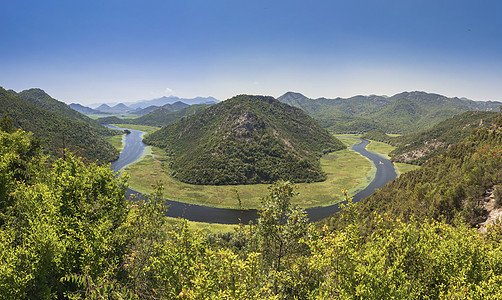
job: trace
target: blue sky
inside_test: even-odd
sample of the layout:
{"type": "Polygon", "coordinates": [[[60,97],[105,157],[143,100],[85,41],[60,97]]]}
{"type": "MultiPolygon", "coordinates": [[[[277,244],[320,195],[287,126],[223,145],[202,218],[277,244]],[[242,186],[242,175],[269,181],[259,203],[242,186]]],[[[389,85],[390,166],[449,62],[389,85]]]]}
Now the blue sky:
{"type": "Polygon", "coordinates": [[[392,95],[404,91],[421,90],[451,96],[466,97],[476,100],[502,100],[502,1],[385,0],[307,1],[216,0],[206,1],[180,0],[111,0],[17,1],[2,1],[0,15],[0,86],[18,91],[38,86],[57,99],[69,103],[124,102],[170,95],[182,97],[211,96],[223,100],[238,94],[259,94],[277,97],[288,91],[300,92],[309,97],[348,97],[360,94],[392,95]]]}

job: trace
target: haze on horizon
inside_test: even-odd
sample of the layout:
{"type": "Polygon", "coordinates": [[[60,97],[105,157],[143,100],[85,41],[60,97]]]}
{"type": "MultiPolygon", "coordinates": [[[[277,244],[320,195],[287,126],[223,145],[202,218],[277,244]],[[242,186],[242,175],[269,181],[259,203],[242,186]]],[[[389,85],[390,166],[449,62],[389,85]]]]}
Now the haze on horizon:
{"type": "Polygon", "coordinates": [[[327,97],[348,97],[360,94],[392,95],[404,91],[420,90],[452,97],[465,97],[475,100],[502,100],[502,1],[492,0],[479,2],[418,0],[402,1],[299,1],[295,0],[265,1],[239,1],[225,0],[205,1],[137,0],[41,1],[4,1],[0,15],[0,86],[18,91],[35,87],[41,88],[57,99],[68,103],[127,102],[172,95],[187,98],[212,96],[222,101],[238,94],[258,94],[278,97],[288,91],[300,92],[310,98],[327,97]]]}

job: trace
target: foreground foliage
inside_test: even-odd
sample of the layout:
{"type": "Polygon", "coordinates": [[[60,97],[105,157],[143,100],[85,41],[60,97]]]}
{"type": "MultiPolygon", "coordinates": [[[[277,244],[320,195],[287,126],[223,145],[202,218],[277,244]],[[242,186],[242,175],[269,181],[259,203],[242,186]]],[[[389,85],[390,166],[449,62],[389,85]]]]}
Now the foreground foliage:
{"type": "Polygon", "coordinates": [[[494,225],[485,236],[458,221],[452,226],[436,221],[411,219],[406,222],[384,215],[373,214],[372,228],[369,232],[361,224],[361,211],[349,201],[343,216],[346,226],[340,230],[316,229],[308,222],[304,211],[290,204],[296,193],[294,185],[288,182],[276,182],[269,189],[269,195],[263,198],[259,218],[255,224],[240,227],[236,232],[206,236],[199,231],[191,231],[184,220],[173,225],[165,218],[161,184],[157,184],[156,192],[142,201],[125,201],[126,178],[120,178],[106,166],[86,165],[71,155],[50,165],[43,162],[39,146],[27,133],[20,131],[10,132],[0,131],[0,299],[52,298],[63,299],[338,299],[436,299],[440,298],[473,299],[502,298],[502,228],[494,225]]]}

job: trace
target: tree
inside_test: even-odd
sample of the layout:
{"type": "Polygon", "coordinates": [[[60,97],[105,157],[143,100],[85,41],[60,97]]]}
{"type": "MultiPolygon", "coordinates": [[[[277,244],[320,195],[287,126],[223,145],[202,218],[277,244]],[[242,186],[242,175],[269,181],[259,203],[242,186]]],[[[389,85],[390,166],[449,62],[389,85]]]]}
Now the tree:
{"type": "Polygon", "coordinates": [[[14,127],[12,118],[8,115],[4,113],[3,117],[0,120],[0,131],[5,131],[3,132],[11,133],[15,131],[15,127],[14,127]]]}

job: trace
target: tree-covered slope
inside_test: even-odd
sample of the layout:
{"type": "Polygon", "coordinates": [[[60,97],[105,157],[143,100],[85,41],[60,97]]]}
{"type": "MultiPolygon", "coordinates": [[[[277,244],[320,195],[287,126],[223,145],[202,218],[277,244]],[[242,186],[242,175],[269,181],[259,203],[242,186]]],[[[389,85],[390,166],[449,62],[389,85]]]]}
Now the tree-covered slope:
{"type": "Polygon", "coordinates": [[[68,119],[78,122],[84,123],[90,125],[97,132],[102,135],[112,135],[116,134],[116,132],[105,127],[100,123],[73,109],[68,105],[64,103],[53,98],[41,89],[34,88],[32,89],[26,90],[17,94],[25,100],[33,104],[46,110],[54,113],[68,119]]]}
{"type": "Polygon", "coordinates": [[[71,120],[37,106],[25,100],[13,91],[8,91],[0,87],[0,115],[6,114],[12,118],[15,127],[32,132],[36,138],[40,140],[45,153],[53,155],[57,157],[62,155],[61,150],[64,147],[80,155],[89,160],[104,162],[109,162],[118,158],[119,153],[113,146],[101,138],[94,128],[85,123],[71,120]]]}
{"type": "MultiPolygon", "coordinates": [[[[485,201],[492,199],[499,199],[494,205],[501,206],[500,196],[502,189],[502,116],[499,116],[491,127],[482,127],[476,130],[466,139],[460,143],[452,145],[440,155],[430,159],[419,169],[406,173],[401,176],[359,203],[358,214],[365,225],[371,224],[372,213],[387,214],[395,218],[409,220],[414,216],[420,220],[427,219],[433,219],[451,222],[457,217],[461,217],[468,223],[473,225],[484,221],[488,213],[485,209],[485,201]]],[[[334,216],[329,224],[342,227],[343,213],[334,216]]]]}
{"type": "Polygon", "coordinates": [[[445,120],[432,127],[432,128],[402,136],[390,137],[380,130],[374,130],[362,136],[363,138],[388,143],[397,147],[389,155],[394,162],[400,162],[420,165],[431,158],[440,154],[451,145],[462,141],[471,134],[472,131],[480,127],[489,127],[498,115],[496,112],[468,111],[445,120]]]}
{"type": "Polygon", "coordinates": [[[416,164],[422,164],[431,158],[441,153],[451,145],[462,141],[471,134],[472,130],[482,127],[490,126],[498,114],[494,112],[469,111],[443,121],[431,128],[420,132],[404,136],[392,138],[392,143],[398,147],[389,154],[394,162],[400,162],[416,164]]]}
{"type": "Polygon", "coordinates": [[[440,95],[422,92],[405,92],[389,97],[371,95],[367,96],[357,96],[346,99],[341,98],[331,99],[322,98],[316,99],[311,99],[297,93],[289,92],[277,99],[283,102],[301,108],[320,123],[324,127],[333,132],[340,133],[355,133],[368,132],[374,130],[381,130],[388,133],[398,133],[405,134],[429,128],[441,121],[463,112],[476,110],[483,111],[497,111],[502,103],[489,101],[485,102],[468,100],[456,98],[450,98],[440,95]]]}
{"type": "Polygon", "coordinates": [[[343,144],[331,135],[301,110],[282,103],[271,97],[240,95],[214,105],[195,115],[183,119],[145,137],[145,142],[165,149],[171,154],[171,168],[175,177],[182,181],[197,184],[246,184],[271,182],[281,178],[300,182],[325,180],[325,175],[319,165],[319,155],[325,152],[338,150],[344,148],[343,144]]]}

